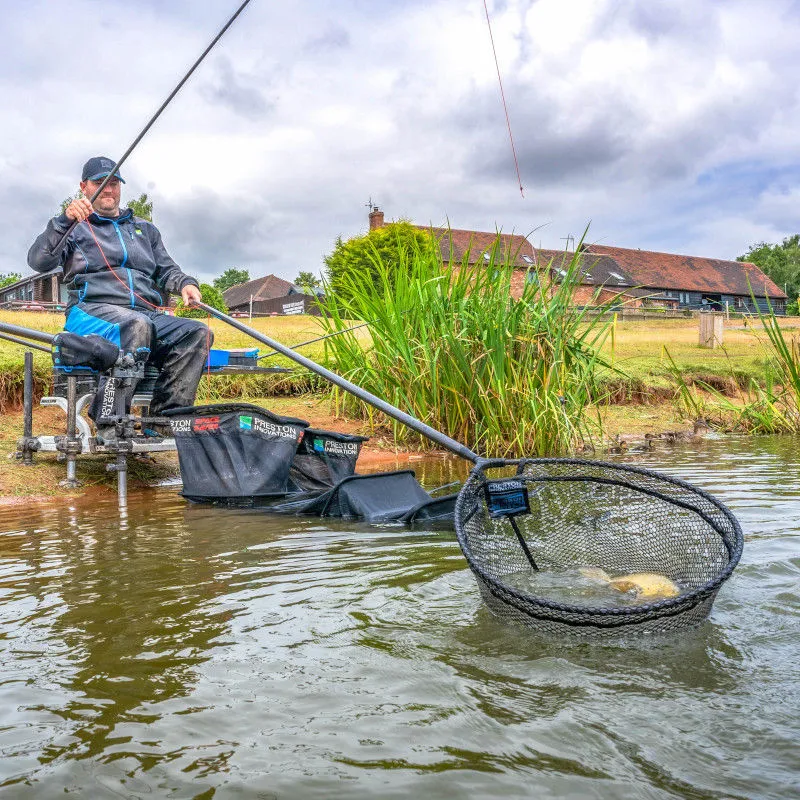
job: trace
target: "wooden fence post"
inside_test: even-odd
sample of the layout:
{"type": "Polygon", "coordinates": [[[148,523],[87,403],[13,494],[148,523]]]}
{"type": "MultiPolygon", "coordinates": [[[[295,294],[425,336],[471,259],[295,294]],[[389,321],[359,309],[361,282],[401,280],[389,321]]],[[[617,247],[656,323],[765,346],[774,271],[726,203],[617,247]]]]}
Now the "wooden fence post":
{"type": "Polygon", "coordinates": [[[723,345],[724,333],[724,318],[721,313],[709,312],[704,312],[699,315],[699,346],[712,349],[723,345]]]}

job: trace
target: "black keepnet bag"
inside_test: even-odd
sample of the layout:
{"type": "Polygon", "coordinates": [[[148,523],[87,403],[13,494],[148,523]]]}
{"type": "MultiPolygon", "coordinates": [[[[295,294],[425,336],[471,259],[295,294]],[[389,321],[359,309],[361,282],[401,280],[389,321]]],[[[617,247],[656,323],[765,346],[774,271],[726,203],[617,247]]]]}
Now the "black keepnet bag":
{"type": "Polygon", "coordinates": [[[290,498],[284,503],[272,506],[270,510],[282,513],[299,514],[348,519],[359,519],[371,523],[383,523],[401,521],[414,509],[430,501],[430,497],[417,480],[412,470],[395,471],[365,475],[352,475],[342,479],[332,488],[322,493],[309,493],[290,498]]]}
{"type": "Polygon", "coordinates": [[[309,492],[324,491],[334,486],[341,480],[354,474],[357,461],[362,445],[369,437],[347,434],[312,428],[306,428],[298,445],[296,453],[290,469],[289,482],[289,492],[309,492]]]}
{"type": "Polygon", "coordinates": [[[194,500],[251,501],[260,498],[282,497],[288,492],[289,473],[299,440],[309,423],[296,418],[279,416],[255,405],[240,403],[230,403],[181,408],[163,412],[168,419],[176,443],[183,483],[183,497],[194,500]]]}

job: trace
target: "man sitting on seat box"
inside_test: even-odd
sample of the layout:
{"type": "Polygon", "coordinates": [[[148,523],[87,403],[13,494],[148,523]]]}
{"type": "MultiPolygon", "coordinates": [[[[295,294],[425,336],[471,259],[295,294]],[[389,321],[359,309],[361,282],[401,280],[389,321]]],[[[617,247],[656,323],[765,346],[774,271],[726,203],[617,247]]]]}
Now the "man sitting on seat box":
{"type": "MultiPolygon", "coordinates": [[[[192,405],[213,337],[207,327],[198,321],[170,316],[161,311],[171,293],[180,294],[185,304],[190,305],[201,300],[198,282],[184,273],[166,251],[159,230],[150,222],[134,216],[130,209],[120,209],[120,185],[124,182],[119,172],[115,173],[93,204],[89,200],[114,167],[114,161],[104,157],[93,157],[84,164],[80,186],[83,196],[70,202],[64,213],[51,219],[29,250],[27,263],[36,271],[44,273],[62,265],[69,292],[65,329],[76,334],[98,334],[112,341],[126,353],[149,352],[149,363],[161,369],[150,408],[153,415],[172,408],[192,405]],[[73,221],[78,223],[58,252],[59,243],[73,221]]],[[[115,413],[102,403],[108,379],[103,377],[88,415],[95,420],[115,413]]],[[[135,385],[125,388],[124,413],[129,413],[135,385]]],[[[110,436],[113,427],[98,431],[102,439],[110,436]]]]}

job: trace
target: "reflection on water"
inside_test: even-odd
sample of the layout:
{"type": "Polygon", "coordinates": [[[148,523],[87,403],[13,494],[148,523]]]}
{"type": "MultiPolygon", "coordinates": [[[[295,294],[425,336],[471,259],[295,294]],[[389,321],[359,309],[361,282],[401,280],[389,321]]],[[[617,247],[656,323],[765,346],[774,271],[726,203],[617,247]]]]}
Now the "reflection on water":
{"type": "MultiPolygon", "coordinates": [[[[496,619],[485,609],[452,532],[268,516],[260,512],[186,505],[171,487],[134,497],[121,525],[114,501],[0,512],[0,754],[0,793],[10,797],[257,797],[267,798],[408,797],[784,798],[800,794],[798,647],[800,607],[800,489],[796,486],[800,454],[792,439],[724,439],[638,458],[637,463],[670,472],[709,490],[733,508],[746,530],[745,553],[733,579],[722,588],[708,623],[678,638],[593,642],[547,640],[496,619]]],[[[455,461],[430,460],[414,467],[429,488],[465,476],[465,466],[455,461]]]]}

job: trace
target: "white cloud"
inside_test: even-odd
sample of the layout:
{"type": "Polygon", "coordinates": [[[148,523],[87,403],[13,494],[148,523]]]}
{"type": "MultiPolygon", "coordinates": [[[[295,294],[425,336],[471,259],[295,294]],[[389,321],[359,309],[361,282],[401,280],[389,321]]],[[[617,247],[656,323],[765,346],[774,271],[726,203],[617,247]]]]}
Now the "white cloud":
{"type": "MultiPolygon", "coordinates": [[[[776,240],[797,231],[793,206],[800,178],[796,44],[800,21],[789,0],[726,3],[511,0],[488,4],[526,197],[520,199],[483,6],[444,0],[403,3],[305,0],[291,4],[251,3],[136,150],[123,170],[131,193],[150,192],[166,242],[179,262],[206,279],[232,264],[292,279],[300,269],[318,271],[336,236],[363,233],[370,196],[390,217],[487,230],[532,231],[535,243],[557,248],[592,221],[592,241],[733,258],[757,238],[776,240]]],[[[76,0],[67,5],[40,0],[8,7],[0,83],[4,99],[4,153],[0,161],[0,185],[6,213],[0,222],[0,271],[22,270],[28,245],[75,184],[83,159],[97,153],[118,157],[235,8],[235,3],[142,2],[76,0]]]]}

